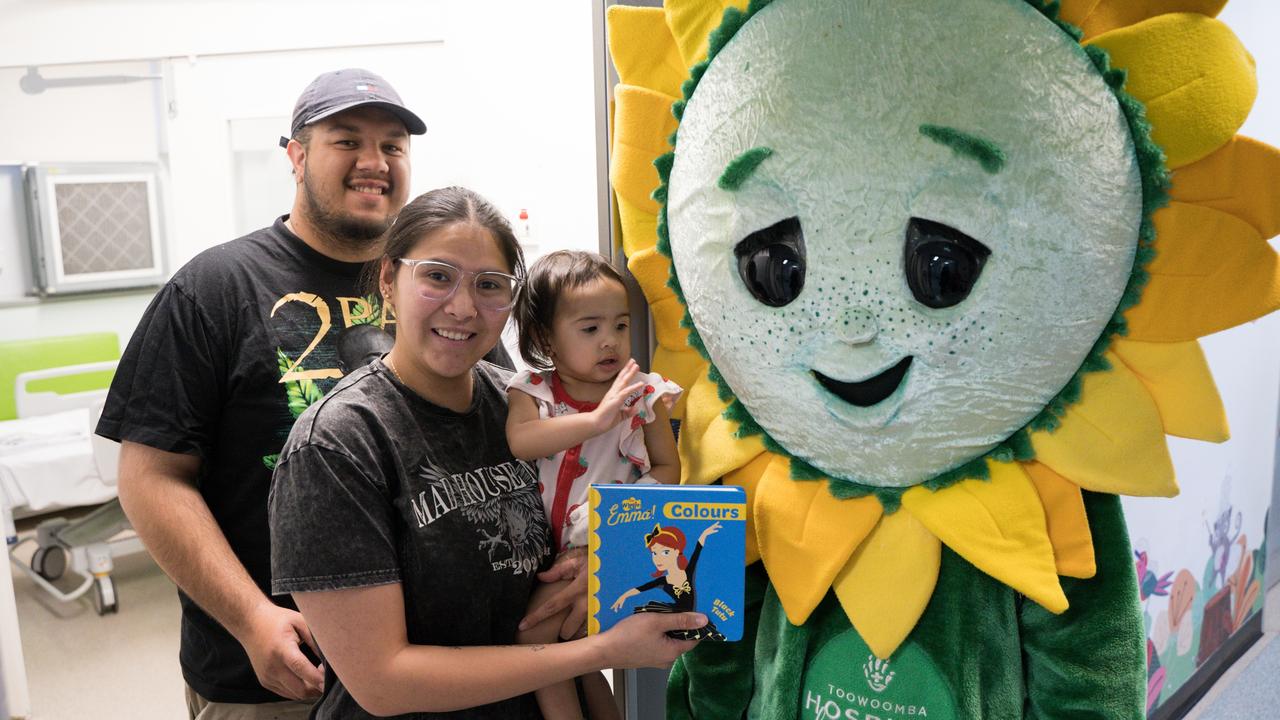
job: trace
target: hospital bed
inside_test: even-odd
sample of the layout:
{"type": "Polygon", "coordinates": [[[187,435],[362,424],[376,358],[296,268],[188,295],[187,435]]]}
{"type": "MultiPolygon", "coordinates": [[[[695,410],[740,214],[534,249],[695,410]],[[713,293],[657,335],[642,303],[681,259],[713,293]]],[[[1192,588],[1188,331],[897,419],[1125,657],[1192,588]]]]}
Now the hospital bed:
{"type": "MultiPolygon", "coordinates": [[[[60,601],[71,602],[91,592],[95,609],[100,615],[116,612],[120,604],[111,575],[114,557],[142,550],[141,543],[130,529],[116,496],[115,485],[119,446],[92,434],[116,360],[103,360],[18,371],[13,376],[12,419],[0,421],[0,508],[11,563],[38,586],[60,601]],[[76,520],[53,516],[38,523],[35,534],[18,541],[12,519],[47,514],[70,507],[100,506],[76,520]],[[65,577],[76,578],[72,583],[58,581],[65,577]],[[31,549],[29,562],[20,559],[31,549]]],[[[0,343],[0,366],[41,364],[76,354],[64,352],[70,347],[94,348],[86,339],[98,338],[96,354],[102,354],[103,340],[100,336],[74,336],[19,343],[23,352],[11,353],[14,343],[0,343]],[[32,346],[43,352],[32,355],[32,346]]],[[[0,413],[4,413],[6,398],[0,398],[0,413]]],[[[110,334],[110,345],[116,346],[115,336],[110,334]]]]}

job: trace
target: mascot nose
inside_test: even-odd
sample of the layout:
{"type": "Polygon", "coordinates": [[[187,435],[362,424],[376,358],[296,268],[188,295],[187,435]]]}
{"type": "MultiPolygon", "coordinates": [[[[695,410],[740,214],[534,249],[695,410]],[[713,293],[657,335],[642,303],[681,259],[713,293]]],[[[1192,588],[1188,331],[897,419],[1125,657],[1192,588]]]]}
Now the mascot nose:
{"type": "Polygon", "coordinates": [[[865,310],[853,308],[845,310],[841,319],[837,332],[840,339],[847,343],[854,344],[864,344],[873,340],[878,333],[878,324],[873,314],[865,310]]]}

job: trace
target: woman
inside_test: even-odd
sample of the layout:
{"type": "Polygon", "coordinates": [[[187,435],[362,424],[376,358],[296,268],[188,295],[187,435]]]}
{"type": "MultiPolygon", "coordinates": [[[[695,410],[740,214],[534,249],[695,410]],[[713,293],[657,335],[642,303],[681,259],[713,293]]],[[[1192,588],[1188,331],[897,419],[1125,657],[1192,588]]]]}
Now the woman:
{"type": "Polygon", "coordinates": [[[666,637],[664,632],[702,626],[707,618],[693,614],[633,618],[602,635],[549,646],[511,646],[538,569],[546,556],[547,527],[532,466],[513,457],[505,438],[507,372],[479,360],[499,340],[524,271],[520,249],[507,223],[482,197],[459,187],[428,192],[405,207],[391,230],[378,275],[379,289],[397,319],[396,343],[385,357],[348,376],[299,418],[280,457],[271,494],[273,593],[292,593],[324,656],[327,682],[315,718],[392,716],[518,719],[539,717],[529,691],[606,667],[634,667],[666,664],[695,644],[666,637]]]}

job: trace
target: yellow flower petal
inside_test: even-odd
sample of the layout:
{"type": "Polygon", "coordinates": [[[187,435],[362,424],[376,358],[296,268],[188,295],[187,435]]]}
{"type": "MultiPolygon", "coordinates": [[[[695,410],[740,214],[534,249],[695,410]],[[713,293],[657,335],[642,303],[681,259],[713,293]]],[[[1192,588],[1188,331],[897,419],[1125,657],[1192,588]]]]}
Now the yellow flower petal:
{"type": "Polygon", "coordinates": [[[1142,102],[1153,128],[1153,140],[1165,150],[1168,166],[1174,169],[1203,158],[1229,141],[1247,117],[1258,90],[1252,57],[1224,23],[1197,13],[1159,15],[1135,25],[1103,33],[1088,42],[1108,50],[1113,66],[1129,71],[1125,89],[1142,102]]]}
{"type": "MultiPolygon", "coordinates": [[[[659,253],[655,247],[650,247],[628,253],[628,267],[643,291],[649,303],[654,322],[654,331],[659,345],[674,351],[692,350],[687,343],[688,331],[679,325],[685,310],[679,299],[666,285],[670,266],[670,260],[659,253]]],[[[642,222],[634,210],[626,207],[626,201],[618,197],[619,217],[628,217],[631,232],[643,232],[642,222]]]]}
{"type": "Polygon", "coordinates": [[[641,286],[647,297],[650,290],[671,292],[665,286],[665,278],[658,279],[657,275],[659,271],[668,272],[669,264],[666,258],[656,253],[656,216],[633,205],[624,197],[615,193],[615,200],[618,211],[618,219],[623,251],[628,259],[628,266],[639,282],[640,276],[636,273],[642,273],[651,268],[652,274],[644,276],[648,284],[642,282],[641,286]],[[638,264],[638,269],[632,266],[638,264]]]}
{"type": "Polygon", "coordinates": [[[681,83],[688,77],[688,67],[680,53],[674,37],[668,27],[663,9],[614,5],[607,10],[606,19],[612,60],[622,83],[652,89],[671,96],[679,96],[681,83]]]}
{"type": "MultiPolygon", "coordinates": [[[[637,281],[649,301],[655,302],[667,297],[676,297],[666,284],[670,268],[670,260],[658,252],[651,238],[656,221],[655,217],[633,207],[626,199],[619,196],[615,198],[618,207],[620,223],[624,236],[624,251],[628,259],[628,268],[637,281]]],[[[680,345],[684,344],[681,334],[680,345]]]]}
{"type": "Polygon", "coordinates": [[[1172,203],[1154,215],[1157,233],[1156,256],[1148,268],[1151,277],[1139,304],[1127,312],[1129,339],[1152,342],[1177,342],[1191,340],[1256,319],[1280,307],[1280,263],[1275,252],[1250,224],[1226,213],[1198,205],[1172,203]]]}
{"type": "Polygon", "coordinates": [[[1081,400],[1068,408],[1058,428],[1052,432],[1032,432],[1031,437],[1037,460],[1084,489],[1121,495],[1173,497],[1178,491],[1158,409],[1145,387],[1114,353],[1106,353],[1113,367],[1109,370],[1089,373],[1084,376],[1081,400]]]}
{"type": "Polygon", "coordinates": [[[771,453],[761,453],[742,467],[726,475],[723,480],[723,484],[743,487],[746,494],[746,506],[748,510],[745,529],[746,541],[745,564],[749,565],[761,559],[757,537],[754,507],[759,487],[771,464],[781,458],[771,453]]]}
{"type": "Polygon", "coordinates": [[[903,494],[903,509],[913,515],[948,547],[986,574],[1018,591],[1052,612],[1061,614],[1069,605],[1059,582],[1053,552],[1040,499],[1030,479],[1018,463],[987,462],[991,475],[989,480],[967,480],[935,492],[918,486],[903,494]]]}
{"type": "Polygon", "coordinates": [[[1238,134],[1227,144],[1207,157],[1179,169],[1173,174],[1170,195],[1173,200],[1213,208],[1240,218],[1254,227],[1262,238],[1270,238],[1280,234],[1280,149],[1238,134]]]}
{"type": "Polygon", "coordinates": [[[744,11],[748,3],[747,0],[667,0],[664,4],[668,24],[679,48],[686,67],[690,67],[705,58],[707,54],[709,36],[721,23],[725,9],[732,6],[744,11]]]}
{"type": "Polygon", "coordinates": [[[941,544],[937,537],[908,512],[899,511],[891,515],[884,515],[835,578],[834,590],[850,622],[878,657],[888,659],[910,633],[925,609],[936,585],[941,560],[941,544]]]}
{"type": "Polygon", "coordinates": [[[1083,30],[1090,22],[1089,18],[1095,13],[1104,0],[1061,0],[1059,14],[1060,18],[1083,30]]]}
{"type": "Polygon", "coordinates": [[[679,438],[679,450],[681,461],[681,484],[708,484],[744,466],[766,451],[759,435],[741,439],[733,437],[738,425],[721,417],[726,405],[718,399],[714,382],[708,377],[705,366],[703,373],[686,392],[688,400],[679,438]]]}
{"type": "Polygon", "coordinates": [[[1147,388],[1159,411],[1165,434],[1212,442],[1223,442],[1229,438],[1227,418],[1211,372],[1198,342],[1168,343],[1149,343],[1117,339],[1113,342],[1112,350],[1147,388]]]}
{"type": "Polygon", "coordinates": [[[657,341],[663,347],[678,351],[690,351],[704,363],[700,355],[687,344],[688,331],[679,324],[685,313],[685,309],[679,298],[664,287],[663,298],[650,300],[650,309],[654,319],[654,328],[657,341]]]}
{"type": "Polygon", "coordinates": [[[1062,477],[1040,462],[1029,462],[1022,466],[1034,485],[1043,507],[1049,538],[1052,545],[1057,573],[1062,576],[1086,579],[1096,575],[1096,565],[1092,537],[1080,488],[1062,477]]]}
{"type": "Polygon", "coordinates": [[[669,110],[676,98],[657,92],[634,86],[620,85],[615,90],[616,104],[614,127],[613,156],[611,160],[610,179],[617,194],[625,199],[636,209],[656,216],[660,208],[651,195],[661,182],[653,161],[659,156],[671,150],[666,138],[677,128],[677,122],[669,110]]]}
{"type": "Polygon", "coordinates": [[[1062,0],[1060,17],[1081,29],[1086,39],[1111,30],[1133,24],[1154,16],[1171,13],[1197,13],[1211,17],[1218,15],[1227,0],[1062,0]]]}
{"type": "Polygon", "coordinates": [[[758,485],[753,503],[756,536],[761,557],[789,621],[796,625],[803,624],[822,599],[856,548],[871,531],[883,513],[879,501],[871,496],[840,501],[831,495],[825,481],[795,481],[790,476],[790,460],[780,456],[774,456],[758,485]]]}

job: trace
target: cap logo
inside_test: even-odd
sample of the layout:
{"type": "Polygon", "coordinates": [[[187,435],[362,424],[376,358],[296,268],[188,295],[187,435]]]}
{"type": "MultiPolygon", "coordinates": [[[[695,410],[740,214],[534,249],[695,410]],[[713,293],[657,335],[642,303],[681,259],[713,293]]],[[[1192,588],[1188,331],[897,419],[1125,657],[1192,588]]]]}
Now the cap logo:
{"type": "Polygon", "coordinates": [[[357,91],[368,92],[372,93],[377,91],[376,87],[372,85],[364,83],[356,84],[355,88],[357,91]]]}

